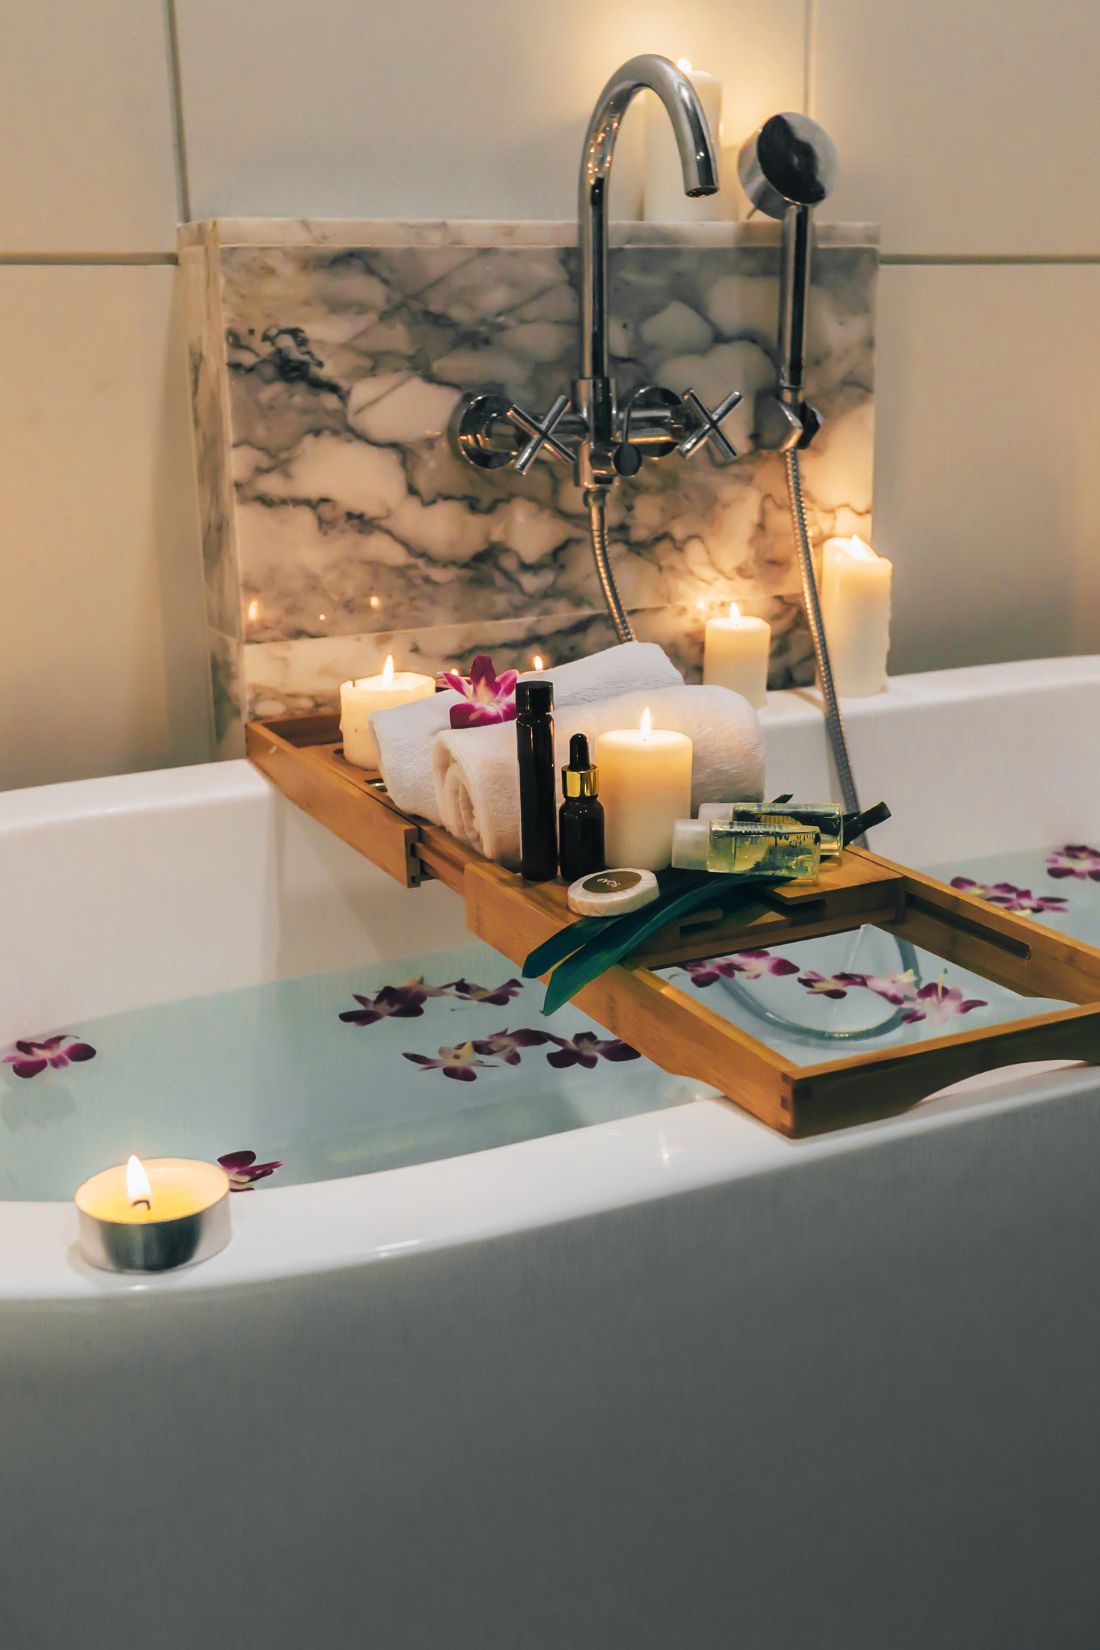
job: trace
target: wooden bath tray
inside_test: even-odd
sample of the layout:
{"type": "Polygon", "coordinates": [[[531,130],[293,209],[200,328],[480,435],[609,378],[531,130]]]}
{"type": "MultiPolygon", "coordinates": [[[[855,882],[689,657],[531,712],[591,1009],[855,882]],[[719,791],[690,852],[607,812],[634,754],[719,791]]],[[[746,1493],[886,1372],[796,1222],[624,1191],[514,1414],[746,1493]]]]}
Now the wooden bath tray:
{"type": "MultiPolygon", "coordinates": [[[[629,960],[587,985],[574,1000],[586,1013],[666,1069],[712,1086],[785,1135],[804,1135],[899,1111],[949,1083],[1015,1062],[1058,1059],[1100,1062],[1100,951],[976,899],[864,850],[848,849],[814,881],[762,889],[752,917],[703,909],[669,925],[629,960]],[[998,1026],[983,1027],[809,1065],[795,1064],[653,971],[661,966],[858,928],[872,924],[1025,996],[1058,997],[1073,1005],[998,1026]]],[[[561,883],[531,884],[481,856],[440,828],[400,812],[376,777],[343,761],[336,715],[312,715],[250,723],[246,729],[248,755],[293,802],[409,889],[429,877],[464,897],[470,930],[517,964],[573,918],[561,883]]]]}

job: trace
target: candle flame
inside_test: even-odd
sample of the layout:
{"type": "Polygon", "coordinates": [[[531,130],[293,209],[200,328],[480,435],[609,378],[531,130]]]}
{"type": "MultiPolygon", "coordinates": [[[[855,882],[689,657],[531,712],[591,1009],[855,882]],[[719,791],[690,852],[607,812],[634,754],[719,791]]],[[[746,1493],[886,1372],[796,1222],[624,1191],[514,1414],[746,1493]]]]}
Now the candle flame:
{"type": "Polygon", "coordinates": [[[741,617],[741,610],[738,602],[732,599],[729,604],[728,616],[731,621],[739,621],[741,617]]]}
{"type": "Polygon", "coordinates": [[[856,559],[866,561],[873,561],[878,559],[876,552],[857,535],[853,534],[848,542],[849,553],[856,559]]]}
{"type": "Polygon", "coordinates": [[[132,1153],[128,1158],[126,1170],[126,1184],[127,1196],[132,1206],[142,1203],[151,1208],[151,1185],[144,1167],[139,1157],[132,1153]]]}
{"type": "Polygon", "coordinates": [[[383,682],[386,687],[392,685],[394,674],[394,661],[392,655],[387,655],[383,668],[382,675],[383,682]]]}
{"type": "Polygon", "coordinates": [[[249,601],[247,609],[247,620],[251,623],[255,623],[259,616],[259,604],[258,599],[254,598],[249,601]]]}
{"type": "Polygon", "coordinates": [[[650,741],[652,729],[652,720],[650,708],[646,707],[643,711],[640,722],[640,735],[642,743],[647,743],[650,741]]]}
{"type": "Polygon", "coordinates": [[[377,610],[380,606],[380,599],[377,594],[372,594],[369,598],[369,602],[368,604],[372,609],[377,610]]]}
{"type": "Polygon", "coordinates": [[[535,653],[532,659],[532,668],[537,671],[542,671],[545,667],[543,658],[541,654],[535,653]]]}

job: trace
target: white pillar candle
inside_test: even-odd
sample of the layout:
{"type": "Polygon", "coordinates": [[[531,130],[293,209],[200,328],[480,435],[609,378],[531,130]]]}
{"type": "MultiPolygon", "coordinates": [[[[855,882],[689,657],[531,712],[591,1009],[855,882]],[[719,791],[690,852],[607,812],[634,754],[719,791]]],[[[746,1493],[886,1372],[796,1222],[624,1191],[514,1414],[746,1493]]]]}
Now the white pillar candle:
{"type": "Polygon", "coordinates": [[[682,733],[653,729],[649,709],[645,710],[638,729],[608,731],[597,736],[595,759],[600,771],[600,798],[605,812],[605,853],[609,868],[627,867],[656,871],[670,865],[674,821],[691,817],[692,773],[692,740],[682,733]]]}
{"type": "Polygon", "coordinates": [[[728,616],[708,619],[705,629],[703,679],[705,684],[722,686],[742,694],[754,709],[765,705],[771,641],[771,627],[764,619],[741,614],[738,603],[730,601],[728,616]]]}
{"type": "Polygon", "coordinates": [[[345,760],[354,765],[376,771],[379,765],[379,750],[369,721],[373,712],[422,699],[435,693],[435,678],[414,672],[395,672],[392,656],[388,656],[381,674],[346,682],[341,685],[341,710],[340,727],[345,760]]]}
{"type": "MultiPolygon", "coordinates": [[[[651,222],[675,222],[724,219],[731,215],[726,189],[710,197],[688,197],[684,192],[682,168],[677,143],[666,111],[655,93],[646,95],[645,121],[644,218],[651,222]]],[[[693,67],[686,59],[680,59],[677,65],[690,79],[699,97],[716,151],[720,143],[722,88],[718,78],[693,67]]]]}
{"type": "Polygon", "coordinates": [[[836,689],[838,694],[853,697],[872,696],[886,687],[891,603],[892,564],[857,537],[828,539],[823,547],[821,591],[822,614],[836,689]]]}

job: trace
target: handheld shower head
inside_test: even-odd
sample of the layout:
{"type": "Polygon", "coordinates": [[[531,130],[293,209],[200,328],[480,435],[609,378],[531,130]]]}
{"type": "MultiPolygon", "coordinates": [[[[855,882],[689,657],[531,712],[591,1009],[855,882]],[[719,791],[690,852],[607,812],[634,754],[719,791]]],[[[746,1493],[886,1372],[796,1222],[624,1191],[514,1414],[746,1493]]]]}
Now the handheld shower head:
{"type": "Polygon", "coordinates": [[[780,451],[809,444],[820,425],[819,415],[802,397],[805,362],[806,315],[810,277],[812,209],[825,200],[835,182],[838,161],[833,143],[822,127],[803,114],[789,112],[773,116],[741,146],[738,175],[753,206],[783,223],[776,392],[757,396],[757,435],[760,444],[780,451]]]}
{"type": "Polygon", "coordinates": [[[837,169],[837,153],[831,139],[818,123],[798,112],[774,115],[743,144],[739,154],[739,172],[743,188],[754,206],[772,218],[783,219],[791,206],[816,207],[827,197],[835,184],[837,169]]]}

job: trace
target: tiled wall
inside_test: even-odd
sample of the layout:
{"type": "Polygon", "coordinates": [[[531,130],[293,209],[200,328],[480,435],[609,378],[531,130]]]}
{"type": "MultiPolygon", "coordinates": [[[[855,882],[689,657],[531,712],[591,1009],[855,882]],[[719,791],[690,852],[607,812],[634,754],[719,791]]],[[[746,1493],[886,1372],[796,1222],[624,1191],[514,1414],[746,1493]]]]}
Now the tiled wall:
{"type": "MultiPolygon", "coordinates": [[[[0,68],[0,288],[6,332],[0,418],[0,786],[202,758],[209,749],[205,647],[173,247],[178,216],[241,215],[564,217],[571,213],[578,134],[605,70],[636,49],[688,56],[724,78],[729,138],[779,107],[806,107],[833,131],[845,172],[828,214],[839,221],[881,220],[875,543],[896,561],[895,669],[1100,648],[1100,549],[1092,475],[1100,418],[1091,388],[1100,355],[1100,100],[1100,25],[1093,0],[925,0],[913,7],[868,0],[699,0],[679,10],[641,0],[558,0],[552,8],[486,0],[473,12],[448,0],[235,0],[8,0],[0,68]]],[[[618,186],[627,210],[637,182],[628,145],[618,186]]]]}

